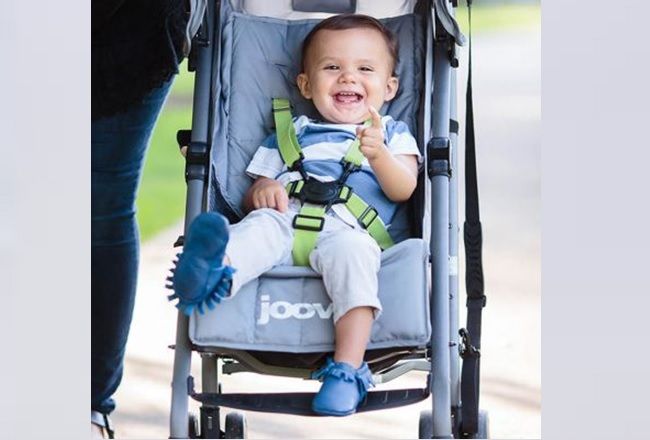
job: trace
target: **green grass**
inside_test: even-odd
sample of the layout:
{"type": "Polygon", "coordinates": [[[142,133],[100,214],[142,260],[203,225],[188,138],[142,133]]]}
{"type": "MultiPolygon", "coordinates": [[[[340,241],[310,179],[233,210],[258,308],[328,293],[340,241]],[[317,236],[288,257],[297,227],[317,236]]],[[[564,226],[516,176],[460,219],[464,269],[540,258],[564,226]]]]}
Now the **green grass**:
{"type": "MultiPolygon", "coordinates": [[[[472,10],[472,31],[477,33],[484,32],[539,27],[541,23],[541,11],[539,3],[521,4],[487,4],[473,3],[472,10]]],[[[456,9],[456,13],[457,21],[465,34],[468,30],[467,10],[465,2],[456,9]]]]}
{"type": "Polygon", "coordinates": [[[165,228],[171,226],[180,220],[184,214],[186,185],[184,179],[184,158],[180,155],[176,139],[176,133],[178,129],[189,129],[191,125],[191,96],[193,85],[193,74],[188,73],[184,62],[180,69],[180,73],[175,80],[167,102],[160,116],[153,133],[149,150],[146,158],[137,200],[137,216],[142,240],[146,241],[165,228]]]}
{"type": "Polygon", "coordinates": [[[193,91],[194,83],[194,73],[187,72],[187,62],[186,60],[181,63],[179,67],[179,74],[175,79],[172,91],[172,95],[181,96],[191,96],[193,91]]]}

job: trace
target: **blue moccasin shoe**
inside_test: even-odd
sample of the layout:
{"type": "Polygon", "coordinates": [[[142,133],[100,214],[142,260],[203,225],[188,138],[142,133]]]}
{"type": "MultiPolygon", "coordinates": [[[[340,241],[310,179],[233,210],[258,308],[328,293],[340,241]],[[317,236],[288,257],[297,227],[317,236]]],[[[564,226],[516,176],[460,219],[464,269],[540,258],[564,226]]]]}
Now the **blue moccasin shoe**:
{"type": "Polygon", "coordinates": [[[367,363],[363,363],[359,369],[355,369],[352,365],[342,362],[335,362],[332,358],[328,358],[325,366],[312,374],[312,379],[320,379],[323,383],[312,403],[312,408],[314,412],[321,415],[336,416],[345,416],[355,413],[358,405],[365,397],[369,388],[374,385],[371,372],[368,367],[367,363]]]}
{"type": "Polygon", "coordinates": [[[182,253],[178,254],[179,260],[175,262],[176,266],[172,271],[173,275],[167,279],[172,282],[167,287],[174,290],[174,294],[168,297],[169,301],[176,299],[180,300],[175,306],[189,316],[196,309],[203,315],[205,305],[212,310],[221,300],[229,296],[234,268],[222,264],[229,236],[227,220],[222,216],[213,212],[206,212],[196,217],[189,228],[182,253]]]}

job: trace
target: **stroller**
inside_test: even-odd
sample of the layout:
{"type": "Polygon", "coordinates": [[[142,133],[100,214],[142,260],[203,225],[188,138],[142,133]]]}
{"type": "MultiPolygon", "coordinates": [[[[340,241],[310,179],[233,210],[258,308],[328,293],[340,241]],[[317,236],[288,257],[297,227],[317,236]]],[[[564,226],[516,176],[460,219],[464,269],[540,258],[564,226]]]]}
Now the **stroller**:
{"type": "MultiPolygon", "coordinates": [[[[194,38],[189,68],[196,71],[192,129],[178,131],[179,144],[187,147],[185,176],[187,184],[185,227],[203,210],[219,211],[233,223],[242,218],[241,201],[252,180],[243,172],[258,145],[273,129],[272,97],[289,98],[297,114],[315,115],[315,108],[299,95],[295,82],[301,42],[318,20],[332,13],[355,12],[375,16],[394,32],[401,44],[397,72],[400,79],[399,93],[380,111],[408,124],[425,159],[416,190],[409,202],[400,206],[388,230],[396,244],[382,253],[378,295],[385,311],[374,324],[365,357],[377,385],[391,381],[412,370],[429,372],[421,388],[370,391],[356,412],[393,408],[419,402],[431,396],[431,408],[420,413],[419,438],[487,438],[487,413],[478,410],[479,379],[480,317],[483,302],[478,201],[468,192],[467,200],[477,202],[465,231],[468,260],[468,330],[459,330],[458,305],[457,143],[456,89],[457,46],[466,42],[452,14],[456,1],[440,0],[341,0],[313,1],[219,0],[207,2],[200,30],[194,38]]],[[[328,297],[318,274],[306,267],[278,266],[243,287],[234,298],[203,314],[178,315],[173,371],[170,438],[246,438],[246,424],[242,413],[232,412],[225,417],[225,426],[220,426],[220,408],[315,416],[310,407],[314,393],[221,393],[220,376],[244,372],[308,379],[334,349],[334,331],[328,297]],[[190,370],[193,351],[201,356],[201,391],[197,392],[190,370]],[[188,411],[190,397],[201,404],[198,418],[188,411]]],[[[184,244],[181,236],[174,246],[184,244]]]]}

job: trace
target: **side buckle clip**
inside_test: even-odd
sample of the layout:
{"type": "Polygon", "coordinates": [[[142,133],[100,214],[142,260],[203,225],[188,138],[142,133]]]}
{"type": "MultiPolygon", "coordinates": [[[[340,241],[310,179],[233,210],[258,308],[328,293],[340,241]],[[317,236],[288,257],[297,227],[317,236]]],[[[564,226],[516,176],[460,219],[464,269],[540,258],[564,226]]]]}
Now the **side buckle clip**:
{"type": "Polygon", "coordinates": [[[461,342],[459,346],[460,355],[462,359],[475,358],[480,358],[480,350],[475,347],[471,344],[471,338],[469,332],[464,328],[459,329],[459,334],[461,337],[461,342]]]}

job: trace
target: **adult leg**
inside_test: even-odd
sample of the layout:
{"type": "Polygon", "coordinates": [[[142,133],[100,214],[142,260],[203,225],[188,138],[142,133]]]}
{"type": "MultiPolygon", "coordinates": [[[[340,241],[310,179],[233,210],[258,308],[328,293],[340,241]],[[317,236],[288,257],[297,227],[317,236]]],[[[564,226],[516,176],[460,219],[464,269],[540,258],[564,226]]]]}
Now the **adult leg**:
{"type": "Polygon", "coordinates": [[[139,105],[126,112],[114,116],[93,121],[91,131],[92,144],[91,165],[91,280],[91,348],[92,410],[108,415],[115,407],[112,396],[121,381],[124,353],[133,311],[139,253],[138,232],[135,216],[135,198],[146,148],[154,125],[171,85],[171,81],[154,91],[139,105]]]}

